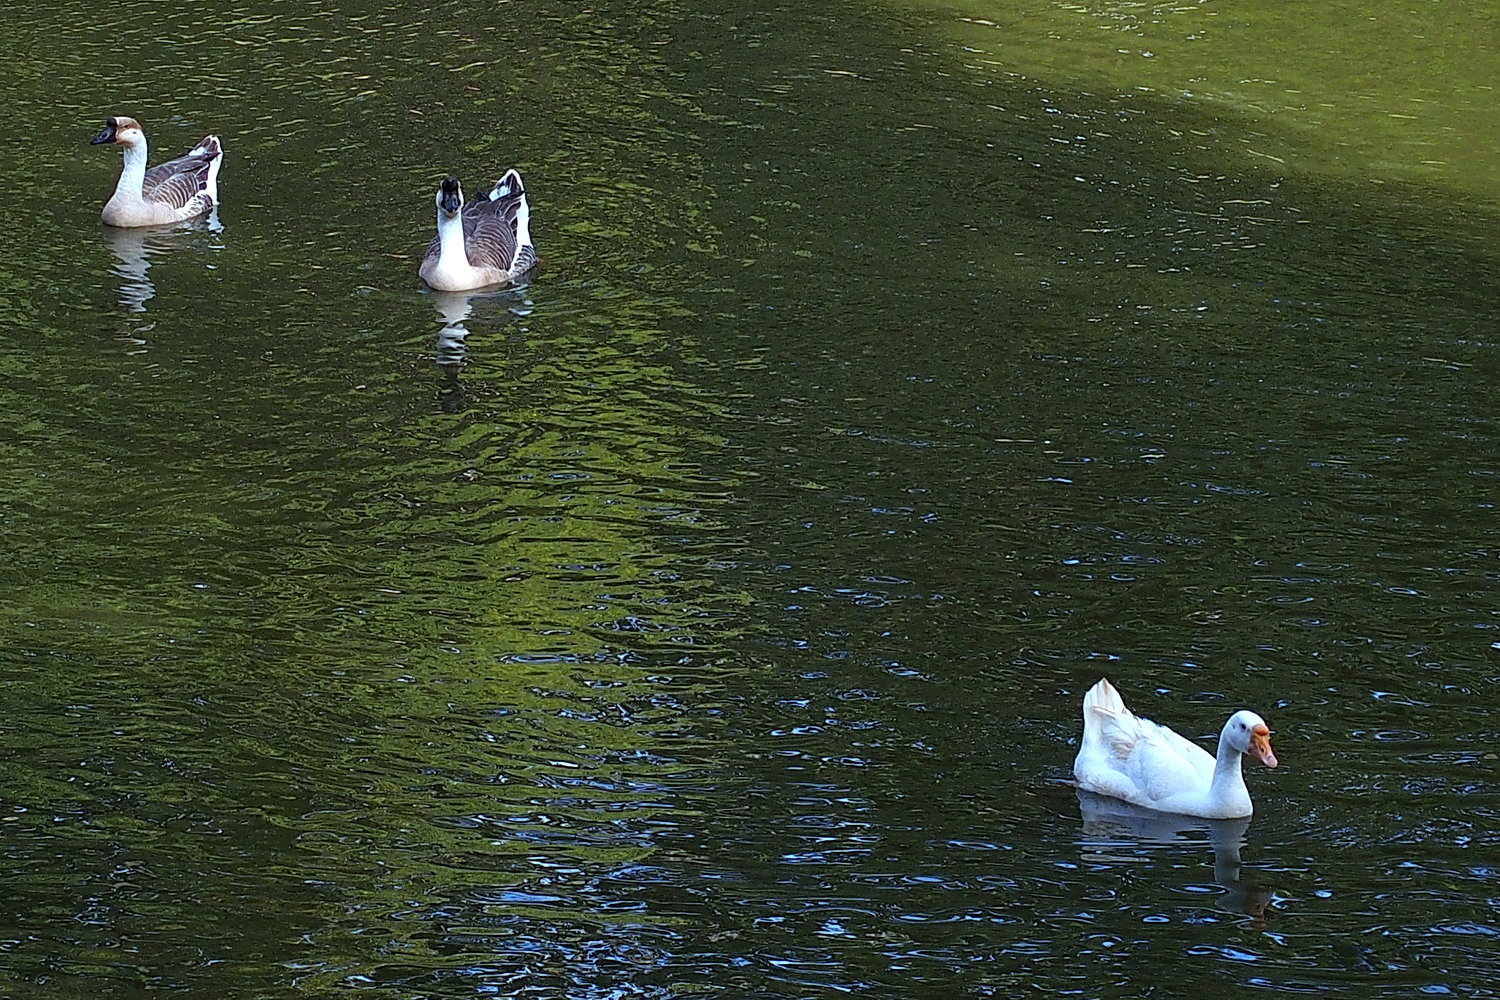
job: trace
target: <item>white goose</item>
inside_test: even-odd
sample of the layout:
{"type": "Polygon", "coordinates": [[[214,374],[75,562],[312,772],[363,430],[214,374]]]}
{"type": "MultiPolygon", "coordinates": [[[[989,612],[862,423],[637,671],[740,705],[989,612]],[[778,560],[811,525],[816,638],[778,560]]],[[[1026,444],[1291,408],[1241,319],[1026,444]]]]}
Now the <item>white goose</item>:
{"type": "Polygon", "coordinates": [[[147,170],[148,151],[146,139],[138,121],[128,116],[109,117],[105,128],[91,140],[91,144],[113,143],[123,146],[123,168],[115,191],[100,215],[106,224],[119,227],[164,225],[192,218],[210,210],[218,203],[217,178],[222,162],[222,148],[218,136],[208,135],[186,154],[147,170]]]}
{"type": "Polygon", "coordinates": [[[1278,763],[1269,743],[1270,731],[1259,715],[1243,709],[1232,715],[1221,730],[1216,757],[1166,727],[1132,714],[1108,679],[1101,679],[1083,698],[1084,732],[1073,768],[1078,787],[1153,810],[1212,819],[1247,817],[1253,813],[1253,806],[1241,772],[1241,755],[1251,752],[1271,769],[1278,763]]]}
{"type": "Polygon", "coordinates": [[[458,179],[449,175],[441,183],[436,196],[438,234],[428,246],[418,273],[429,286],[440,291],[462,291],[514,282],[535,266],[537,259],[529,232],[529,207],[519,172],[510,168],[489,193],[466,205],[458,179]]]}

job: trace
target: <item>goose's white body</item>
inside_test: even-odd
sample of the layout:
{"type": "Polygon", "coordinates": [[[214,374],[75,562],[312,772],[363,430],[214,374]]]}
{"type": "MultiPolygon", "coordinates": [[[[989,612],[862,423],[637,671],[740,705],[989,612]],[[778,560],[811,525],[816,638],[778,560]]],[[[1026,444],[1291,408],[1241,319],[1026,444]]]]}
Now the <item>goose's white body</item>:
{"type": "Polygon", "coordinates": [[[148,149],[143,130],[134,118],[110,117],[104,130],[92,140],[93,144],[113,143],[123,147],[123,167],[115,192],[103,208],[101,218],[107,224],[119,227],[133,227],[163,225],[194,218],[214,208],[218,203],[217,178],[222,162],[222,146],[217,136],[207,135],[185,155],[148,169],[148,149]]]}
{"type": "Polygon", "coordinates": [[[1079,788],[1154,810],[1212,819],[1248,817],[1254,810],[1241,770],[1241,756],[1252,752],[1270,768],[1278,765],[1269,743],[1269,729],[1256,713],[1241,710],[1230,717],[1221,732],[1216,756],[1166,727],[1132,714],[1109,681],[1102,679],[1084,695],[1084,731],[1074,765],[1074,776],[1079,788]]]}
{"type": "Polygon", "coordinates": [[[529,232],[529,206],[518,171],[508,170],[489,193],[466,205],[457,179],[450,176],[443,181],[436,196],[438,234],[429,245],[419,269],[420,275],[429,286],[440,291],[463,291],[515,282],[536,265],[536,256],[529,232]]]}

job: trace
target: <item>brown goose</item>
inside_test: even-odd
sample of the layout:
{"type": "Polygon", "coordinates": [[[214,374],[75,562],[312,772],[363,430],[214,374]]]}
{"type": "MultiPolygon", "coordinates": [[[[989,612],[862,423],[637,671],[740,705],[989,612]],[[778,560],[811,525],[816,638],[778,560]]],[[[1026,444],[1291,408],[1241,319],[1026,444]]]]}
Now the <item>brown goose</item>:
{"type": "Polygon", "coordinates": [[[427,249],[418,273],[432,288],[443,291],[463,291],[517,281],[536,264],[536,255],[529,233],[529,207],[519,172],[510,168],[489,193],[466,205],[459,180],[449,175],[441,183],[436,196],[438,234],[427,249]]]}
{"type": "Polygon", "coordinates": [[[119,227],[162,225],[192,218],[210,210],[218,203],[217,177],[222,161],[222,147],[217,136],[207,135],[188,153],[150,169],[146,168],[148,154],[146,138],[138,121],[128,116],[109,117],[105,128],[91,140],[91,144],[117,144],[123,147],[124,164],[116,190],[102,210],[104,223],[119,227]]]}

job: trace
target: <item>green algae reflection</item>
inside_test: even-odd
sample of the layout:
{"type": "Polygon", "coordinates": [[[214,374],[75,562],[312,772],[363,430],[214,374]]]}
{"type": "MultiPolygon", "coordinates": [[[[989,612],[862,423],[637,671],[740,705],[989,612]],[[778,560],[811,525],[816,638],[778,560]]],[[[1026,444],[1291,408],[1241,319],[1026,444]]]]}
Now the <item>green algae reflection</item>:
{"type": "Polygon", "coordinates": [[[1500,13],[1490,4],[1357,2],[1289,4],[1265,0],[1232,4],[1211,0],[1189,3],[955,0],[898,0],[898,5],[939,13],[943,37],[962,46],[964,61],[981,73],[1019,75],[1055,88],[1125,88],[1198,103],[1244,116],[1245,130],[1234,142],[1248,164],[1256,158],[1316,171],[1377,179],[1418,179],[1489,199],[1500,198],[1500,105],[1496,91],[1500,75],[1500,13]]]}
{"type": "Polygon", "coordinates": [[[716,395],[691,381],[695,346],[667,329],[688,326],[677,253],[715,254],[700,156],[677,123],[696,112],[673,92],[658,46],[671,11],[602,12],[508,4],[462,12],[352,3],[260,13],[203,3],[120,5],[107,21],[68,3],[18,14],[4,43],[14,70],[0,85],[27,134],[0,157],[26,183],[1,194],[19,223],[0,236],[0,250],[27,267],[0,267],[6,530],[0,549],[0,668],[9,765],[0,798],[16,861],[6,872],[17,907],[0,976],[17,997],[30,987],[268,997],[506,966],[505,941],[519,929],[566,969],[572,941],[628,920],[610,876],[655,855],[715,771],[710,705],[723,701],[725,642],[745,629],[744,598],[710,568],[726,532],[722,511],[734,484],[706,469],[716,395]],[[545,266],[530,288],[498,295],[470,322],[461,407],[444,406],[434,344],[442,321],[414,275],[432,226],[431,185],[447,170],[476,185],[513,162],[526,171],[545,266]],[[96,214],[119,161],[92,156],[78,136],[127,106],[147,122],[158,161],[193,130],[225,136],[223,234],[159,247],[131,309],[96,214]]]}

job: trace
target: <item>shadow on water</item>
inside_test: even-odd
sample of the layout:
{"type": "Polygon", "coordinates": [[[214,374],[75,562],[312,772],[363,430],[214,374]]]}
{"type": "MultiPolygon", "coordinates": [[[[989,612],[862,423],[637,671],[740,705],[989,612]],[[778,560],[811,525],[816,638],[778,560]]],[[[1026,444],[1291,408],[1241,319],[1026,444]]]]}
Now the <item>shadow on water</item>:
{"type": "Polygon", "coordinates": [[[424,290],[442,319],[442,326],[436,336],[433,359],[440,376],[438,395],[440,408],[445,412],[458,413],[467,408],[467,397],[460,377],[471,360],[470,331],[467,325],[478,309],[484,309],[484,319],[492,320],[504,309],[504,318],[486,323],[486,332],[493,343],[508,342],[523,334],[512,330],[512,323],[531,316],[535,306],[527,295],[526,284],[493,291],[473,293],[424,290]]]}
{"type": "Polygon", "coordinates": [[[191,249],[196,251],[223,250],[222,240],[204,238],[203,234],[220,235],[224,230],[216,208],[206,216],[186,223],[164,226],[122,228],[101,225],[102,240],[118,260],[111,269],[119,281],[119,305],[130,313],[147,313],[146,303],[157,295],[156,285],[149,276],[153,257],[162,257],[191,249]]]}
{"type": "Polygon", "coordinates": [[[1250,917],[1257,929],[1265,928],[1265,914],[1273,893],[1244,872],[1241,855],[1252,818],[1213,820],[1155,812],[1077,788],[1082,824],[1079,845],[1084,851],[1083,863],[1094,871],[1130,863],[1135,853],[1169,849],[1186,854],[1202,846],[1205,837],[1213,857],[1214,880],[1224,891],[1217,904],[1223,909],[1250,917]]]}

